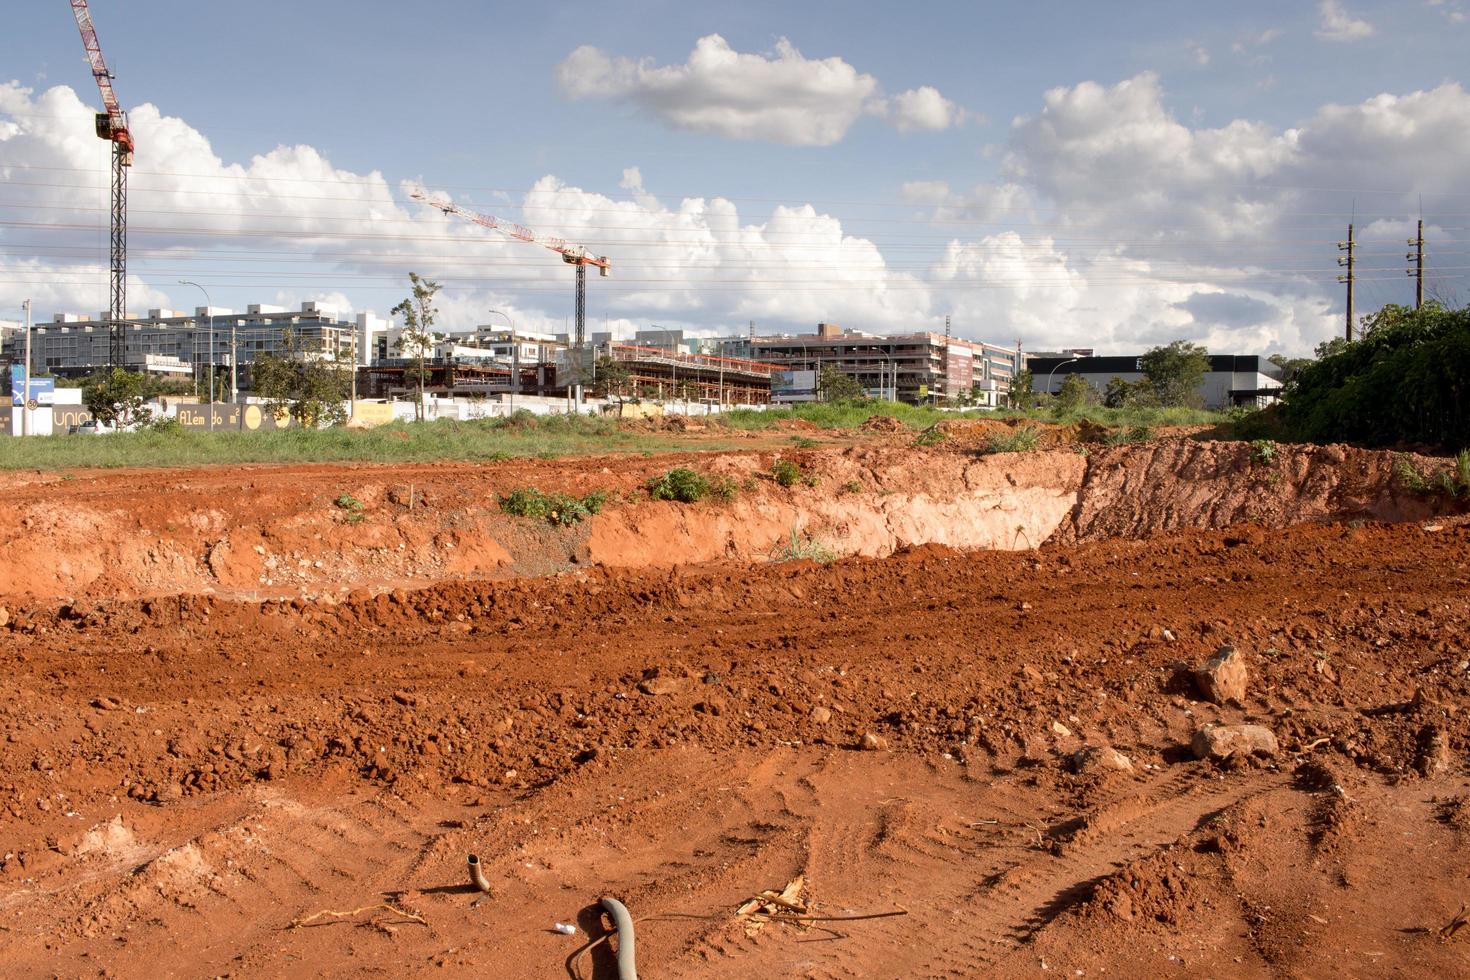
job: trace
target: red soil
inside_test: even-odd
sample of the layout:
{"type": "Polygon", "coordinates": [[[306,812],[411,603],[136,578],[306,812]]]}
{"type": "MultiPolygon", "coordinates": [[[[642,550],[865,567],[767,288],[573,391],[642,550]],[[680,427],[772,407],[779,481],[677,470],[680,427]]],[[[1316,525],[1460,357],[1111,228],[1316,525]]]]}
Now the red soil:
{"type": "MultiPolygon", "coordinates": [[[[1147,449],[1153,491],[1114,476],[1112,451],[987,461],[900,449],[801,455],[818,487],[750,490],[746,505],[830,515],[841,504],[882,512],[893,555],[817,564],[734,561],[614,570],[593,563],[600,525],[562,532],[491,513],[492,493],[534,481],[544,489],[634,488],[678,459],[384,469],[348,467],[112,475],[9,487],[10,517],[32,516],[33,562],[91,533],[98,571],[10,592],[0,641],[0,954],[10,975],[613,975],[605,946],[573,960],[586,934],[602,935],[598,896],[619,895],[639,917],[639,962],[647,976],[871,976],[1084,975],[1457,975],[1470,935],[1439,936],[1468,897],[1470,529],[1462,517],[1379,525],[1364,516],[1425,517],[1444,505],[1395,492],[1383,456],[1287,454],[1275,483],[1242,466],[1235,446],[1147,449]],[[1079,497],[1040,550],[961,552],[904,538],[882,500],[1022,488],[1036,467],[1075,476],[1079,497]],[[800,875],[817,915],[908,914],[799,928],[774,922],[752,936],[732,916],[743,899],[800,875]],[[255,554],[246,527],[272,556],[304,556],[285,582],[318,598],[260,599],[226,581],[235,559],[208,559],[223,534],[233,554],[255,554]],[[1186,747],[1200,725],[1249,721],[1272,729],[1282,748],[1274,758],[1195,762],[1186,747]],[[1225,642],[1246,653],[1251,679],[1242,705],[1201,702],[1187,672],[1225,642]],[[1076,750],[1106,743],[1130,757],[1132,773],[1073,769],[1076,750]],[[121,595],[119,565],[153,549],[163,570],[121,595]],[[301,917],[386,903],[424,918],[421,924],[380,909],[291,929],[301,917]],[[329,500],[350,491],[369,505],[362,524],[344,523],[329,500]],[[479,853],[495,894],[467,890],[464,858],[479,853]],[[441,580],[424,588],[336,590],[353,573],[373,583],[441,580]],[[389,495],[411,479],[426,498],[410,512],[389,495]],[[1150,493],[1160,509],[1148,528],[1132,502],[1150,493]],[[1212,480],[1224,498],[1212,503],[1191,490],[1212,480]],[[554,921],[578,923],[579,937],[553,933],[554,921]]],[[[770,457],[685,458],[711,470],[768,470],[770,457]]],[[[626,501],[607,512],[628,526],[677,506],[626,501]]]]}

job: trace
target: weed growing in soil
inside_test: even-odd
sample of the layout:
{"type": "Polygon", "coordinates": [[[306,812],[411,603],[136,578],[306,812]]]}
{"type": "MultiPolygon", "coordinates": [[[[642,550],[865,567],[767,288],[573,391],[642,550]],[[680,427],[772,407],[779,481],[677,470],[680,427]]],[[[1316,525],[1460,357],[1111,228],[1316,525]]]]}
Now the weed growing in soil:
{"type": "Polygon", "coordinates": [[[544,493],[536,488],[532,487],[514,490],[498,499],[502,512],[515,516],[543,519],[560,526],[570,526],[600,511],[607,500],[607,492],[598,490],[581,498],[565,493],[544,493]]]}
{"type": "Polygon", "coordinates": [[[1138,425],[1125,428],[1111,429],[1104,438],[1104,444],[1114,446],[1143,443],[1153,440],[1154,434],[1150,427],[1143,425],[1138,425]]]}
{"type": "Polygon", "coordinates": [[[1251,462],[1256,465],[1268,467],[1272,465],[1278,453],[1278,447],[1276,441],[1269,439],[1256,439],[1249,443],[1251,462]]]}
{"type": "Polygon", "coordinates": [[[773,562],[781,562],[799,560],[808,560],[822,564],[828,564],[836,559],[836,554],[820,540],[808,535],[802,535],[796,527],[792,527],[787,540],[777,545],[773,550],[770,557],[773,562]]]}
{"type": "Polygon", "coordinates": [[[1401,488],[1411,493],[1423,494],[1428,492],[1429,486],[1423,474],[1408,456],[1395,456],[1393,464],[1393,475],[1401,488]]]}
{"type": "Polygon", "coordinates": [[[334,504],[344,512],[345,520],[349,523],[356,524],[361,522],[365,517],[363,503],[352,495],[344,493],[335,499],[334,504]]]}
{"type": "Polygon", "coordinates": [[[842,487],[842,492],[849,494],[854,494],[861,493],[863,488],[861,483],[856,480],[848,480],[842,487]]]}
{"type": "Polygon", "coordinates": [[[661,476],[650,478],[645,486],[652,500],[668,500],[686,503],[694,503],[710,495],[714,489],[709,480],[691,469],[680,467],[669,471],[661,476]]]}
{"type": "Polygon", "coordinates": [[[936,445],[943,442],[947,439],[946,433],[934,425],[922,431],[915,439],[913,443],[917,446],[927,447],[936,445]]]}
{"type": "Polygon", "coordinates": [[[740,487],[733,479],[727,477],[715,478],[710,483],[710,492],[716,499],[727,503],[733,501],[738,495],[740,487]]]}
{"type": "Polygon", "coordinates": [[[807,437],[799,436],[792,436],[792,443],[796,448],[807,449],[815,448],[820,444],[815,440],[807,437]]]}
{"type": "Polygon", "coordinates": [[[1036,449],[1039,444],[1040,436],[1040,430],[1032,426],[1022,426],[1009,433],[992,435],[989,440],[986,448],[989,453],[1026,452],[1036,449]]]}
{"type": "Polygon", "coordinates": [[[1455,477],[1461,495],[1470,496],[1470,449],[1463,449],[1457,454],[1455,469],[1455,477]]]}

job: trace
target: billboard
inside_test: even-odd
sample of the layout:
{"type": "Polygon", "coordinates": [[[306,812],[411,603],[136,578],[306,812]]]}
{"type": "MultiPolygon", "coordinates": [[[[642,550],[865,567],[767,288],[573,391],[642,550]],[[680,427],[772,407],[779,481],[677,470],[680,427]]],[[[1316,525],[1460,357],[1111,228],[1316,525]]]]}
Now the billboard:
{"type": "Polygon", "coordinates": [[[771,393],[772,401],[784,402],[805,401],[815,401],[817,396],[817,372],[813,370],[774,371],[771,376],[771,393]]]}
{"type": "Polygon", "coordinates": [[[175,416],[181,426],[190,431],[228,430],[265,431],[289,428],[296,424],[288,414],[274,415],[263,405],[249,404],[216,403],[212,405],[188,403],[177,405],[175,416]]]}
{"type": "MultiPolygon", "coordinates": [[[[29,386],[31,399],[39,406],[53,404],[55,388],[55,377],[38,377],[32,376],[29,386]]],[[[24,405],[26,384],[24,364],[11,364],[12,406],[19,407],[24,405]]]]}

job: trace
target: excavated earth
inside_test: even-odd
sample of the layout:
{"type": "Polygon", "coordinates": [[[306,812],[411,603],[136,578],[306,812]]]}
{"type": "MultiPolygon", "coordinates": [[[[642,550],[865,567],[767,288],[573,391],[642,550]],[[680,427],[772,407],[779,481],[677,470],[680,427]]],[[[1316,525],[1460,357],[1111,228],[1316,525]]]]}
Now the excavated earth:
{"type": "Polygon", "coordinates": [[[1449,976],[1467,973],[1470,887],[1470,527],[1462,500],[1403,491],[1396,466],[1432,473],[1447,462],[1332,447],[1285,447],[1264,463],[1246,445],[1169,439],[1133,446],[978,456],[959,441],[924,450],[880,435],[853,445],[783,452],[808,478],[789,488],[770,480],[774,451],[408,467],[324,466],[8,475],[0,497],[0,958],[5,976],[616,976],[597,899],[614,894],[638,917],[638,963],[646,976],[1449,976]],[[498,496],[528,486],[610,497],[601,513],[568,529],[499,513],[498,496]],[[732,481],[732,501],[651,502],[644,482],[678,464],[732,481]],[[1190,745],[1202,727],[1245,723],[1271,731],[1275,752],[1199,761],[1190,745]],[[1237,649],[1249,674],[1243,695],[1212,704],[1191,671],[1224,644],[1237,649]],[[737,920],[743,901],[798,878],[810,922],[737,920]],[[839,555],[832,563],[776,560],[794,540],[839,555]],[[466,854],[477,854],[493,891],[482,895],[467,883],[466,854]]]}

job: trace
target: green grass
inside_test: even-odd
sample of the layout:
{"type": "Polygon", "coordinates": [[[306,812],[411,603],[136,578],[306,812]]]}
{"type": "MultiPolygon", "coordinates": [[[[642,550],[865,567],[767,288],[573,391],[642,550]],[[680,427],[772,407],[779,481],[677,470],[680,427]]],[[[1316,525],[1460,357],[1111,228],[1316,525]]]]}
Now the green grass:
{"type": "Polygon", "coordinates": [[[773,550],[769,558],[774,562],[780,562],[800,560],[808,560],[823,564],[827,564],[835,560],[837,556],[825,543],[809,535],[802,535],[794,526],[790,531],[788,540],[778,544],[773,550]]]}
{"type": "Polygon", "coordinates": [[[987,442],[986,451],[992,453],[1027,452],[1036,449],[1039,444],[1040,430],[1032,426],[1021,426],[1005,434],[992,435],[987,442]]]}
{"type": "Polygon", "coordinates": [[[1085,419],[1109,427],[1152,427],[1164,425],[1212,425],[1227,421],[1226,413],[1190,408],[1111,408],[1089,405],[1066,413],[1045,407],[1024,411],[1000,410],[941,411],[933,408],[883,401],[858,401],[854,402],[808,403],[768,411],[734,410],[712,421],[735,429],[766,430],[785,420],[803,420],[824,429],[854,429],[874,415],[891,416],[917,430],[928,429],[937,422],[949,419],[1021,419],[1060,424],[1074,424],[1085,419]]]}
{"type": "Polygon", "coordinates": [[[1147,428],[1178,425],[1217,425],[1228,421],[1227,413],[1203,409],[1185,408],[1111,408],[1093,405],[1081,407],[1071,411],[1061,411],[1051,408],[1040,408],[1024,411],[1001,410],[990,413],[982,413],[982,417],[1009,419],[1013,418],[1067,425],[1087,421],[1110,427],[1147,428]]]}
{"type": "MultiPolygon", "coordinates": [[[[0,469],[53,469],[75,467],[181,466],[188,465],[359,461],[387,463],[447,460],[494,461],[523,457],[546,458],[599,453],[689,451],[688,441],[675,437],[620,431],[611,420],[593,417],[549,416],[545,417],[390,424],[371,429],[288,430],[265,432],[143,432],[88,436],[55,436],[0,439],[0,469]]],[[[701,441],[700,450],[737,449],[738,442],[701,441]]]]}

